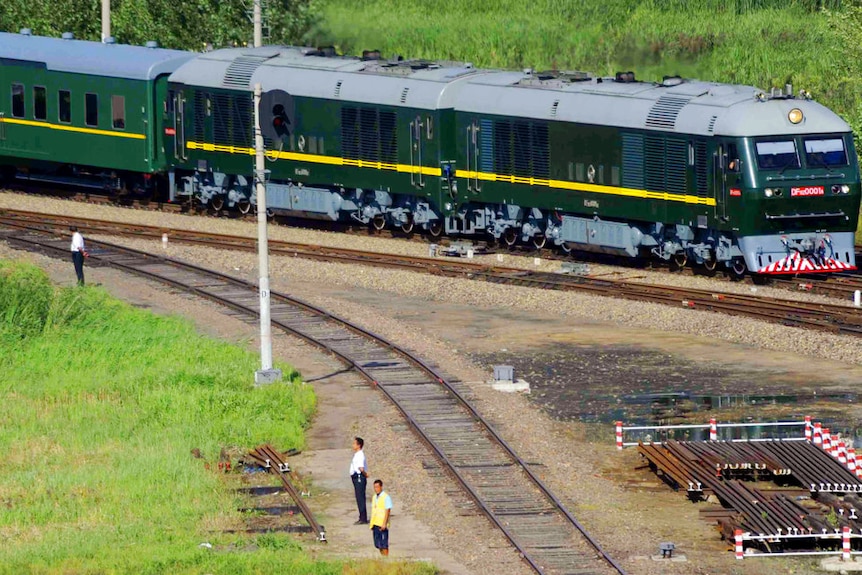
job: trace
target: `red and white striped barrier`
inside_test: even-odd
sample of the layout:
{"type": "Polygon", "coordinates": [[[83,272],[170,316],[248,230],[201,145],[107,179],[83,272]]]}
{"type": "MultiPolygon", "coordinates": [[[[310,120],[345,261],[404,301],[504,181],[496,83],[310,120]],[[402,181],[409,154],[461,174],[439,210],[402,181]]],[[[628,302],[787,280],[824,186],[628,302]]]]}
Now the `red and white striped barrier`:
{"type": "Polygon", "coordinates": [[[839,444],[840,436],[837,434],[832,434],[831,439],[831,446],[832,448],[830,454],[835,458],[839,458],[839,444]]]}
{"type": "Polygon", "coordinates": [[[710,441],[717,441],[717,422],[715,418],[711,418],[709,424],[710,422],[710,441]]]}
{"type": "Polygon", "coordinates": [[[838,459],[841,464],[847,466],[848,463],[846,446],[844,440],[839,440],[838,445],[838,459]]]}
{"type": "Polygon", "coordinates": [[[616,421],[616,445],[618,450],[623,450],[623,426],[621,421],[616,421]]]}
{"type": "Polygon", "coordinates": [[[850,528],[847,526],[842,527],[842,561],[847,561],[851,560],[850,532],[850,528]]]}
{"type": "Polygon", "coordinates": [[[743,533],[741,529],[736,529],[734,534],[735,538],[735,556],[738,561],[744,559],[743,544],[743,533]]]}
{"type": "Polygon", "coordinates": [[[805,422],[805,437],[807,441],[812,442],[812,431],[811,416],[805,416],[804,420],[805,422]]]}
{"type": "Polygon", "coordinates": [[[823,440],[822,435],[822,430],[820,422],[815,422],[814,425],[813,441],[814,445],[822,445],[823,440]]]}
{"type": "Polygon", "coordinates": [[[856,472],[857,466],[855,452],[855,448],[849,447],[847,450],[847,466],[849,470],[855,474],[856,472]]]}
{"type": "Polygon", "coordinates": [[[831,436],[828,428],[822,428],[822,441],[823,439],[822,447],[826,452],[831,453],[831,436]]]}

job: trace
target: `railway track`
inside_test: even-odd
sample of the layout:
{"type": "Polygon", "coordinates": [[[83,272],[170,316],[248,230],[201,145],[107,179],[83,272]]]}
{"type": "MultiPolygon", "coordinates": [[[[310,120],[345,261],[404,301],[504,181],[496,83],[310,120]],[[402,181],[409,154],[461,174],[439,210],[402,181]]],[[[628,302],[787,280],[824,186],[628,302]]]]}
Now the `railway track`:
{"type": "MultiPolygon", "coordinates": [[[[349,263],[407,270],[441,276],[462,278],[501,284],[560,291],[578,291],[596,295],[682,307],[740,316],[819,331],[862,336],[862,311],[846,306],[803,302],[707,290],[656,285],[597,277],[573,276],[477,263],[455,258],[422,258],[270,240],[270,250],[273,255],[309,258],[320,261],[349,263]]],[[[168,231],[172,242],[222,249],[256,251],[256,240],[250,237],[212,234],[100,220],[0,209],[0,225],[19,229],[49,232],[64,232],[71,223],[91,234],[113,235],[149,239],[159,239],[168,231]]]]}
{"type": "MultiPolygon", "coordinates": [[[[571,513],[459,391],[459,383],[449,380],[433,367],[378,335],[316,307],[281,293],[273,292],[271,317],[275,327],[305,340],[332,354],[362,375],[395,404],[416,432],[494,525],[500,529],[535,572],[548,575],[613,574],[625,575],[625,571],[603,550],[571,513]]],[[[91,260],[204,297],[250,317],[258,317],[258,291],[256,285],[212,270],[104,242],[89,240],[91,260]]],[[[7,226],[0,226],[0,237],[12,244],[45,251],[65,258],[68,254],[68,240],[56,238],[50,231],[7,226]]]]}
{"type": "MultiPolygon", "coordinates": [[[[180,214],[219,216],[256,221],[255,213],[242,214],[236,211],[226,211],[214,212],[205,206],[188,203],[172,203],[123,197],[117,198],[98,193],[76,192],[69,189],[49,189],[16,181],[13,192],[31,195],[43,195],[87,203],[180,214]]],[[[807,275],[789,277],[771,277],[766,280],[768,284],[793,291],[803,291],[843,299],[853,298],[855,291],[862,290],[862,274],[855,272],[831,274],[827,276],[807,275]]],[[[418,239],[424,242],[435,242],[441,245],[449,245],[452,240],[446,236],[434,237],[410,234],[409,238],[397,229],[374,230],[375,235],[403,240],[418,239]]],[[[504,250],[509,251],[539,253],[546,259],[568,261],[573,257],[569,254],[550,248],[544,248],[538,251],[532,246],[520,244],[504,250]]],[[[579,252],[578,258],[626,268],[639,268],[639,262],[615,259],[611,262],[612,256],[579,252]]],[[[650,262],[648,269],[655,271],[696,275],[703,272],[688,265],[682,268],[650,262]]],[[[324,229],[337,229],[343,233],[368,235],[369,228],[323,222],[324,229]]],[[[322,222],[290,219],[290,225],[320,230],[322,222]]],[[[715,281],[740,281],[740,279],[718,272],[715,281]]],[[[862,244],[855,248],[857,261],[862,261],[862,244]]],[[[275,217],[273,223],[284,220],[275,217]]],[[[476,245],[483,246],[485,242],[479,241],[476,245]]],[[[744,280],[754,283],[749,277],[744,280]]]]}

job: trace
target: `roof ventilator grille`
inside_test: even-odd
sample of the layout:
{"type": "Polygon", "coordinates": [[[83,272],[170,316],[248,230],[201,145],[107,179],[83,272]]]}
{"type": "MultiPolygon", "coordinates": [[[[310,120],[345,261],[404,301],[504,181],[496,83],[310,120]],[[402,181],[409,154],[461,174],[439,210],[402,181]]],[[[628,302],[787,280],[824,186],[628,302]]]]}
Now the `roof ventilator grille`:
{"type": "Polygon", "coordinates": [[[256,69],[271,56],[256,56],[244,55],[236,58],[227,68],[223,80],[223,85],[227,87],[242,88],[248,89],[251,78],[256,69]]]}
{"type": "Polygon", "coordinates": [[[710,134],[714,133],[714,130],[717,119],[717,116],[713,115],[710,119],[707,130],[710,134]]]}
{"type": "Polygon", "coordinates": [[[550,114],[553,119],[557,116],[558,107],[560,102],[560,100],[554,100],[553,104],[552,105],[550,114]]]}
{"type": "Polygon", "coordinates": [[[645,124],[647,127],[671,129],[674,129],[676,120],[682,108],[689,102],[690,98],[673,95],[667,95],[659,98],[649,111],[645,124]]]}
{"type": "Polygon", "coordinates": [[[407,99],[408,94],[410,89],[409,87],[403,89],[401,94],[400,101],[401,104],[405,104],[407,99]]]}
{"type": "Polygon", "coordinates": [[[341,88],[343,83],[344,82],[340,80],[336,82],[334,93],[334,97],[340,97],[341,88]]]}

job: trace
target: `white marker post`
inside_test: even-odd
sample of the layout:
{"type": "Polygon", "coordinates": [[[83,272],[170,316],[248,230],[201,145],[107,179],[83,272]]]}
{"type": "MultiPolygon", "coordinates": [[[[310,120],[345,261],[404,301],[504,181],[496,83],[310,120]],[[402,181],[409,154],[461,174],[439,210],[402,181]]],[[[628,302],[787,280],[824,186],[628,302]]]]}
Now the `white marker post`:
{"type": "Polygon", "coordinates": [[[111,11],[110,0],[101,0],[101,42],[105,43],[107,39],[111,36],[111,11]]]}
{"type": "Polygon", "coordinates": [[[270,306],[270,293],[268,263],[268,248],[266,206],[266,176],[263,137],[260,126],[261,115],[259,110],[262,90],[261,84],[257,83],[254,87],[255,133],[255,178],[258,225],[259,285],[260,310],[261,352],[261,369],[255,372],[255,381],[256,385],[271,383],[281,380],[282,374],[281,370],[272,368],[272,344],[270,306]]]}

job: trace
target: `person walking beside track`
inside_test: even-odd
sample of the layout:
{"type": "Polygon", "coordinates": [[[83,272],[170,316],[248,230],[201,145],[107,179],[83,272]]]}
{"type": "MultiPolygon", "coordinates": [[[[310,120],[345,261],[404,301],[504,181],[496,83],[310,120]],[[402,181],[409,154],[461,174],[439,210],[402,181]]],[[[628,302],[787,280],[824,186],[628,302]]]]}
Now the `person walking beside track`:
{"type": "Polygon", "coordinates": [[[78,230],[76,226],[71,226],[69,231],[73,232],[71,244],[71,250],[73,262],[77,278],[77,282],[79,286],[84,286],[84,275],[83,268],[84,258],[88,255],[85,249],[84,240],[82,235],[78,230]]]}
{"type": "Polygon", "coordinates": [[[353,483],[355,496],[360,518],[353,524],[358,525],[369,524],[366,505],[367,471],[367,462],[364,453],[364,440],[360,437],[354,437],[353,446],[354,453],[350,468],[350,475],[353,483]]]}
{"type": "Polygon", "coordinates": [[[373,539],[375,547],[380,551],[381,555],[388,556],[389,552],[389,523],[392,506],[392,502],[390,497],[387,493],[383,491],[383,485],[382,480],[378,479],[374,481],[373,487],[375,494],[372,500],[372,512],[370,524],[373,534],[373,539]]]}

